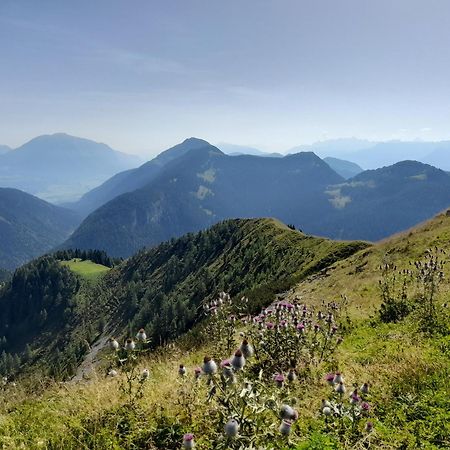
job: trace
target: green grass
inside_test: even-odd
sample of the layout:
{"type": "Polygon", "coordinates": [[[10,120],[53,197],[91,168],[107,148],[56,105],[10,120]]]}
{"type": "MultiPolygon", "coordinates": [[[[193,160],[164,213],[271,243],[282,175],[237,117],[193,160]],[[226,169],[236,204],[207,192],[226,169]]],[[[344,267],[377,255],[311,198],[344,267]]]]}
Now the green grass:
{"type": "Polygon", "coordinates": [[[108,272],[110,268],[93,262],[89,260],[85,260],[83,261],[78,258],[75,258],[69,261],[61,261],[61,265],[62,264],[68,267],[77,274],[90,281],[95,281],[108,272]]]}

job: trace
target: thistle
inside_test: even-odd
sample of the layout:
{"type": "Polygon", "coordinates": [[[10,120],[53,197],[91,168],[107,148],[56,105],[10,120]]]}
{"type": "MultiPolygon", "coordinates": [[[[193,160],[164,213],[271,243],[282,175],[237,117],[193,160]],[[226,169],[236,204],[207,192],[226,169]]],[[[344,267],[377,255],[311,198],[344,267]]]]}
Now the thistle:
{"type": "Polygon", "coordinates": [[[343,383],[344,381],[343,377],[340,372],[337,372],[334,377],[333,382],[335,384],[343,383]]]}
{"type": "Polygon", "coordinates": [[[208,356],[204,356],[203,372],[208,375],[212,375],[216,373],[217,369],[217,365],[214,360],[210,357],[208,356]]]}
{"type": "Polygon", "coordinates": [[[186,449],[191,449],[195,448],[194,436],[192,433],[188,433],[183,436],[183,448],[186,449]]]}
{"type": "Polygon", "coordinates": [[[116,377],[118,374],[118,372],[116,370],[112,369],[108,372],[108,376],[112,378],[116,377]]]}
{"type": "Polygon", "coordinates": [[[245,358],[242,353],[241,350],[237,350],[231,360],[231,364],[236,371],[243,369],[243,368],[245,365],[245,358]]]}
{"type": "Polygon", "coordinates": [[[281,425],[280,423],[279,431],[282,435],[287,436],[290,434],[291,430],[292,422],[288,420],[282,420],[281,425]]]}
{"type": "Polygon", "coordinates": [[[148,379],[150,374],[148,369],[144,368],[141,374],[141,378],[143,382],[144,381],[148,379]]]}
{"type": "Polygon", "coordinates": [[[199,367],[198,367],[194,369],[194,375],[196,380],[199,379],[202,373],[202,369],[199,367]]]}
{"type": "Polygon", "coordinates": [[[129,337],[126,341],[125,345],[125,349],[128,351],[133,351],[135,348],[135,342],[130,338],[129,337]]]}
{"type": "Polygon", "coordinates": [[[328,384],[332,386],[336,383],[334,383],[335,375],[336,374],[330,373],[326,375],[325,379],[328,384]]]}
{"type": "Polygon", "coordinates": [[[340,382],[340,383],[336,385],[335,391],[339,394],[341,395],[345,394],[346,390],[345,386],[344,386],[343,382],[340,382]]]}
{"type": "Polygon", "coordinates": [[[117,340],[111,337],[109,340],[109,343],[110,349],[115,351],[119,349],[120,346],[117,340]]]}
{"type": "Polygon", "coordinates": [[[297,374],[296,376],[295,370],[294,368],[290,368],[288,373],[287,378],[289,382],[294,382],[297,378],[297,374]]]}
{"type": "Polygon", "coordinates": [[[181,363],[178,370],[178,374],[181,376],[185,376],[186,374],[186,369],[184,365],[182,364],[181,363]]]}
{"type": "Polygon", "coordinates": [[[283,386],[285,379],[284,375],[280,373],[274,376],[274,381],[276,382],[277,386],[281,388],[283,386]]]}
{"type": "Polygon", "coordinates": [[[144,329],[142,327],[138,332],[136,336],[136,340],[143,342],[147,340],[147,336],[144,329]]]}
{"type": "Polygon", "coordinates": [[[364,383],[361,387],[360,390],[362,394],[367,395],[369,392],[369,385],[368,383],[364,383]]]}
{"type": "Polygon", "coordinates": [[[240,350],[245,358],[251,358],[254,354],[254,350],[252,346],[247,340],[248,339],[244,339],[240,347],[240,350]]]}
{"type": "Polygon", "coordinates": [[[288,405],[284,404],[283,406],[282,404],[280,411],[280,415],[281,419],[292,421],[294,421],[298,419],[298,413],[295,409],[288,405]]]}
{"type": "Polygon", "coordinates": [[[234,419],[230,419],[225,425],[224,429],[225,433],[228,438],[234,438],[238,435],[239,429],[239,423],[234,419]]]}

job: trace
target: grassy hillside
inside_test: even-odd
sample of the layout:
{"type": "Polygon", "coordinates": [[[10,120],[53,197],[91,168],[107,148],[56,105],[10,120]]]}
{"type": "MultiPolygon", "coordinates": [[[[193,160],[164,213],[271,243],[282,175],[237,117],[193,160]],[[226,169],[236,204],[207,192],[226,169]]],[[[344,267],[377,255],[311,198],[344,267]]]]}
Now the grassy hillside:
{"type": "MultiPolygon", "coordinates": [[[[443,214],[412,231],[342,258],[328,258],[326,254],[336,254],[337,245],[329,241],[320,242],[267,220],[256,221],[256,232],[252,233],[251,221],[244,221],[240,247],[222,232],[225,247],[243,264],[238,273],[229,268],[230,260],[218,256],[208,259],[214,280],[220,275],[218,284],[208,286],[207,306],[220,290],[229,287],[233,295],[231,305],[226,299],[209,309],[209,320],[173,343],[148,354],[145,343],[139,351],[126,354],[127,361],[118,366],[114,352],[104,349],[97,357],[100,364],[88,383],[69,383],[41,388],[38,381],[21,381],[17,387],[6,386],[1,414],[0,441],[5,448],[92,449],[182,449],[183,436],[192,432],[199,449],[265,448],[270,449],[441,449],[450,447],[449,377],[450,373],[450,332],[447,306],[449,265],[444,267],[444,281],[437,283],[435,324],[424,327],[424,311],[420,306],[422,282],[416,276],[424,266],[409,263],[424,260],[430,247],[448,248],[450,241],[450,215],[443,214]],[[248,303],[241,299],[243,283],[251,283],[264,266],[264,248],[284,254],[301,243],[317,257],[302,265],[296,252],[267,272],[262,278],[274,280],[288,272],[297,282],[294,288],[280,292],[281,305],[258,316],[263,325],[245,319],[248,308],[258,310],[250,294],[248,303]],[[236,382],[228,385],[226,378],[203,376],[194,383],[193,369],[202,365],[205,354],[211,355],[217,362],[229,356],[243,340],[239,333],[245,333],[257,352],[242,370],[235,372],[236,382]],[[408,315],[393,321],[380,319],[381,299],[379,281],[401,279],[404,267],[412,273],[407,295],[411,308],[408,315]],[[298,418],[293,421],[289,438],[279,432],[281,405],[289,405],[297,410],[298,418]],[[324,376],[330,373],[342,372],[347,391],[342,397],[334,391],[339,385],[328,386],[324,376]],[[278,386],[272,375],[283,370],[285,378],[289,367],[294,367],[298,380],[278,386]],[[240,422],[239,437],[227,438],[223,427],[233,417],[240,422]],[[369,383],[369,392],[358,391],[354,407],[349,400],[350,392],[364,383],[369,383]],[[267,239],[260,253],[250,254],[263,229],[267,239]],[[396,266],[383,276],[380,268],[385,262],[396,266]],[[178,376],[179,363],[188,369],[186,377],[178,376]],[[140,381],[143,368],[151,370],[148,380],[140,381]],[[236,286],[226,284],[227,276],[239,279],[236,286]],[[111,369],[117,370],[117,376],[104,376],[111,369]],[[299,332],[296,323],[305,325],[306,332],[299,332]],[[230,313],[245,320],[230,321],[230,313]],[[322,398],[330,402],[330,407],[322,404],[322,398]],[[329,310],[334,314],[329,323],[329,310]]],[[[142,253],[115,272],[117,287],[138,273],[135,283],[165,276],[155,267],[168,256],[169,246],[174,254],[186,250],[187,240],[180,239],[153,252],[142,253]]],[[[188,241],[196,247],[207,241],[208,232],[188,241]]],[[[188,291],[190,284],[181,282],[182,293],[188,291]]],[[[133,324],[133,336],[142,322],[133,324]]],[[[147,332],[154,339],[151,325],[147,332]]]]}
{"type": "Polygon", "coordinates": [[[89,260],[84,261],[78,258],[75,258],[69,261],[62,261],[61,264],[66,265],[71,270],[86,279],[93,281],[97,280],[103,275],[107,273],[111,268],[93,262],[89,260]]]}

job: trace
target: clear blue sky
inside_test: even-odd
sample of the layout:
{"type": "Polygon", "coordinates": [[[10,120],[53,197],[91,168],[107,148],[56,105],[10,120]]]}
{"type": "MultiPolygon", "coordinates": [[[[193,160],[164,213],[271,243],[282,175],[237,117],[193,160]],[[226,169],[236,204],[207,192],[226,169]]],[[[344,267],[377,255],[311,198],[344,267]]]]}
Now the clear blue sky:
{"type": "Polygon", "coordinates": [[[350,136],[373,139],[450,139],[450,0],[136,0],[0,0],[0,143],[16,146],[37,135],[61,131],[105,142],[118,149],[134,153],[154,153],[190,136],[202,137],[214,143],[223,142],[252,145],[269,150],[280,150],[321,139],[350,136]]]}

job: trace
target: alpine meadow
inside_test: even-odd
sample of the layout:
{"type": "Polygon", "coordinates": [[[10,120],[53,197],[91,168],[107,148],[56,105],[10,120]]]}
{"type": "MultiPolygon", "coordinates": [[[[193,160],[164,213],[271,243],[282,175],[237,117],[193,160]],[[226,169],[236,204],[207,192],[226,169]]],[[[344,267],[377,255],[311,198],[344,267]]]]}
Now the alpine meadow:
{"type": "Polygon", "coordinates": [[[450,5],[444,0],[380,0],[376,2],[316,0],[202,2],[198,0],[39,2],[5,0],[0,3],[0,145],[0,450],[437,450],[450,448],[450,115],[450,5]]]}

